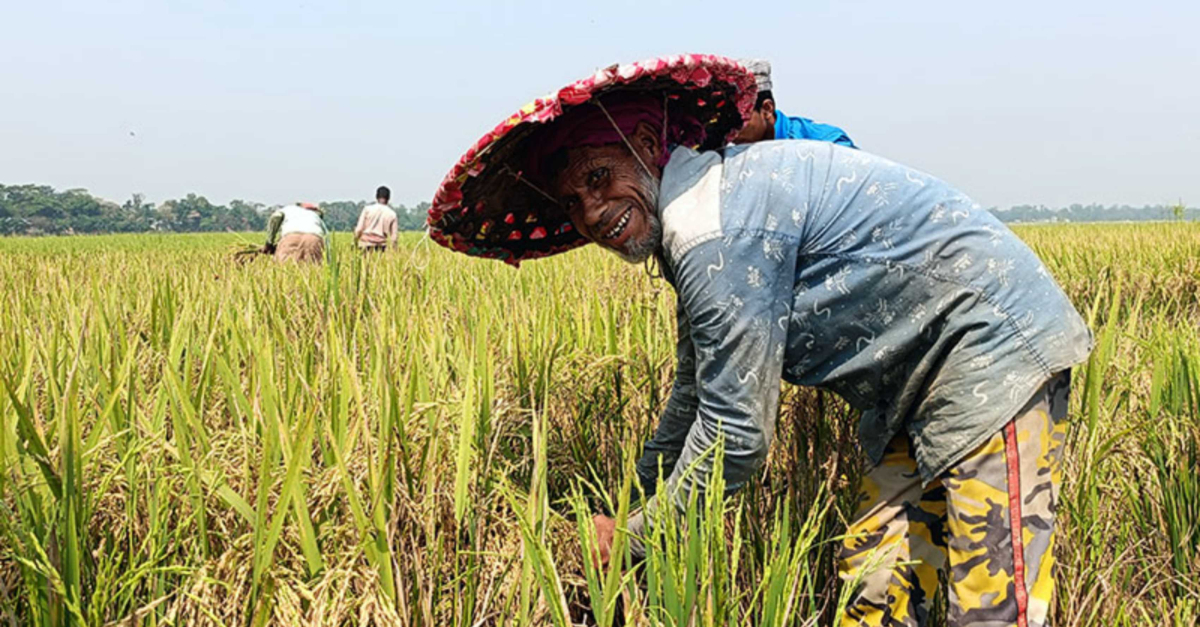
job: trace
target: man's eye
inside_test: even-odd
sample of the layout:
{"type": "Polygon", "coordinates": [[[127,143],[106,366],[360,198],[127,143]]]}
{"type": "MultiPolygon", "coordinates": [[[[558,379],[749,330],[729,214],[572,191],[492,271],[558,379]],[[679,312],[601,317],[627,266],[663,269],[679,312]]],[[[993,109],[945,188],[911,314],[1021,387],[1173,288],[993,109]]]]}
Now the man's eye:
{"type": "Polygon", "coordinates": [[[561,205],[563,209],[569,211],[574,209],[578,204],[578,200],[579,200],[577,196],[570,196],[561,200],[561,205]]]}
{"type": "Polygon", "coordinates": [[[587,184],[591,187],[598,185],[608,174],[608,169],[605,167],[599,167],[590,172],[587,179],[587,184]]]}

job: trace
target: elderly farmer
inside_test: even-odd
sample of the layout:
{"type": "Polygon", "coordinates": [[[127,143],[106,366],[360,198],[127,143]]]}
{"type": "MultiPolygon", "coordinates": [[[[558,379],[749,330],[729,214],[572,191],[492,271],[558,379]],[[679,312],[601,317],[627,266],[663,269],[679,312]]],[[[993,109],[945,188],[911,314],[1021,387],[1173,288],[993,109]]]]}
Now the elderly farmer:
{"type": "MultiPolygon", "coordinates": [[[[446,178],[429,213],[430,234],[439,242],[467,254],[502,259],[512,264],[594,242],[633,263],[656,255],[677,295],[677,367],[672,394],[637,470],[649,493],[661,467],[667,492],[649,498],[644,509],[684,506],[693,490],[703,490],[712,471],[711,445],[725,440],[724,475],[731,492],[752,481],[769,450],[778,413],[781,381],[833,390],[862,412],[859,438],[873,466],[862,487],[861,505],[840,556],[840,572],[851,581],[876,555],[885,567],[866,576],[850,607],[845,625],[926,625],[941,569],[948,572],[950,625],[1045,625],[1052,593],[1054,522],[1070,368],[1087,357],[1092,341],[1088,328],[1036,256],[990,213],[932,175],[826,141],[767,142],[719,151],[754,106],[754,79],[738,64],[725,58],[691,55],[609,68],[526,107],[477,143],[446,178]]],[[[596,517],[603,552],[611,543],[612,520],[596,517]]],[[[640,515],[630,521],[630,532],[641,535],[653,517],[640,515]]]]}
{"type": "Polygon", "coordinates": [[[854,148],[855,144],[840,127],[816,122],[810,119],[801,117],[790,117],[775,108],[775,103],[772,91],[771,66],[767,60],[755,59],[742,61],[754,74],[758,91],[754,110],[734,140],[735,143],[741,144],[776,139],[809,139],[827,141],[854,148]]]}
{"type": "Polygon", "coordinates": [[[322,217],[322,212],[318,205],[311,203],[300,203],[279,208],[269,217],[266,241],[263,251],[274,255],[276,260],[281,262],[290,260],[318,262],[322,261],[328,231],[322,217]]]}

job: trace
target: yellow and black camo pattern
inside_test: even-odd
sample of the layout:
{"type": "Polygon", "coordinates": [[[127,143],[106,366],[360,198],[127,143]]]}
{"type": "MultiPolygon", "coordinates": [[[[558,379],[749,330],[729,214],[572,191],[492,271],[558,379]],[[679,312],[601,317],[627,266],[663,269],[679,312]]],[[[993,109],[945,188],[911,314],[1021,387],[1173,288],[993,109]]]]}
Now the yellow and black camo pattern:
{"type": "Polygon", "coordinates": [[[860,626],[927,626],[942,569],[949,583],[947,624],[956,627],[1047,626],[1053,587],[1054,516],[1061,476],[1061,458],[1065,437],[1065,421],[1070,375],[1064,371],[1047,382],[1006,428],[977,448],[942,477],[923,488],[907,436],[899,435],[889,445],[882,461],[864,479],[859,509],[839,555],[839,573],[845,582],[862,581],[842,623],[843,627],[860,626]],[[1022,545],[1024,598],[1018,599],[1010,495],[1010,475],[1016,473],[1022,545]]]}

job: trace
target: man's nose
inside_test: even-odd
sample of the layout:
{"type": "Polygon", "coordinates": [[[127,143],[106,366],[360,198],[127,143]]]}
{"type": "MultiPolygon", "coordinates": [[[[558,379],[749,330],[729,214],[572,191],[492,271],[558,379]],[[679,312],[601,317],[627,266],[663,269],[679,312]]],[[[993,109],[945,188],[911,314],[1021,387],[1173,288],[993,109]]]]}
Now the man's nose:
{"type": "Polygon", "coordinates": [[[603,219],[609,204],[608,201],[602,198],[595,197],[583,199],[583,213],[584,221],[588,228],[589,232],[595,232],[595,230],[603,226],[603,219]]]}

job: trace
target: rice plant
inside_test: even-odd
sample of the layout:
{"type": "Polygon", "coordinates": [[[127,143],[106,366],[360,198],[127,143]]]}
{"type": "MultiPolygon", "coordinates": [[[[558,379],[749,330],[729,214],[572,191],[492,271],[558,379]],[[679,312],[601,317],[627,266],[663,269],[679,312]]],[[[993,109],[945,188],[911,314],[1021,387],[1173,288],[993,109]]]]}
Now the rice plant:
{"type": "MultiPolygon", "coordinates": [[[[694,498],[683,513],[658,509],[645,560],[633,560],[622,532],[608,567],[589,560],[595,512],[617,517],[620,529],[642,500],[631,468],[669,392],[674,365],[674,298],[668,285],[599,251],[583,249],[521,268],[457,257],[411,235],[396,252],[363,259],[343,236],[336,239],[334,262],[321,266],[276,265],[265,259],[241,264],[230,254],[250,236],[217,234],[2,239],[0,252],[0,625],[613,625],[834,624],[853,585],[837,581],[833,547],[845,530],[863,468],[855,444],[856,414],[831,394],[786,387],[775,444],[759,477],[731,500],[694,498]]],[[[1042,257],[1096,331],[1099,347],[1088,365],[1077,368],[1059,514],[1057,625],[1191,625],[1200,617],[1200,229],[1191,224],[1029,226],[1017,231],[1042,257]]]]}

